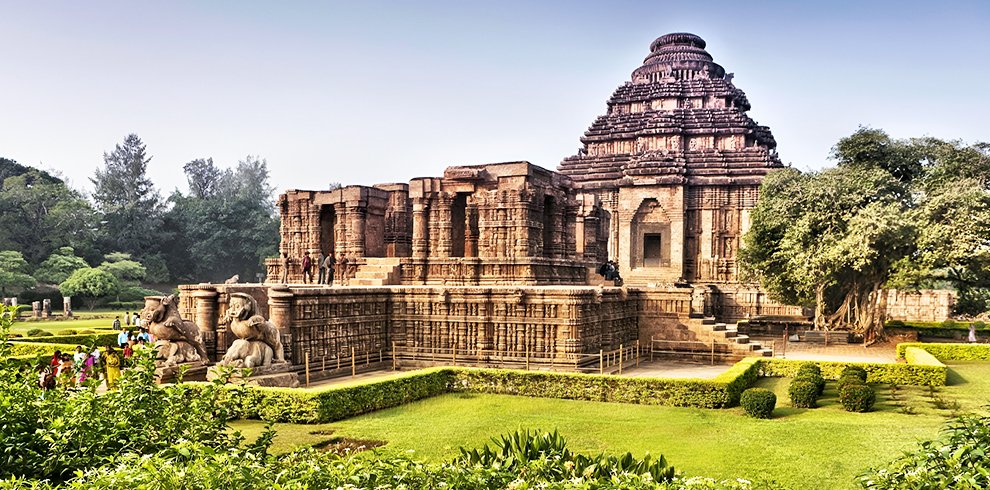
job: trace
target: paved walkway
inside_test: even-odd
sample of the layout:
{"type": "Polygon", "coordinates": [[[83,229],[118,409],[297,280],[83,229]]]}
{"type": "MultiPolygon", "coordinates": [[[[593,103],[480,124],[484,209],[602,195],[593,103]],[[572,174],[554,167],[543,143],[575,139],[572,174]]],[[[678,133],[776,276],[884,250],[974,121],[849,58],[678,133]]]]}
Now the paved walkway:
{"type": "Polygon", "coordinates": [[[641,362],[639,367],[631,367],[623,370],[622,376],[635,377],[685,378],[694,378],[709,379],[717,377],[732,366],[727,364],[710,364],[669,361],[652,361],[641,362]]]}
{"type": "MultiPolygon", "coordinates": [[[[788,342],[785,349],[780,338],[775,338],[776,344],[775,356],[787,359],[851,362],[896,363],[896,344],[891,342],[876,344],[866,347],[862,344],[842,344],[825,346],[821,344],[815,344],[800,342],[788,342]]],[[[769,340],[770,339],[753,338],[757,341],[769,340]]]]}

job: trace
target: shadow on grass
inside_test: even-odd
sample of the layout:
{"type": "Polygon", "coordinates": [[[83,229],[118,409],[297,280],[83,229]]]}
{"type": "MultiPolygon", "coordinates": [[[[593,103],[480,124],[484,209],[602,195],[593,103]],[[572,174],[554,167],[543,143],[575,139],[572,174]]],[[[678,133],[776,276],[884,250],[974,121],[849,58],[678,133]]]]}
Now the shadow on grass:
{"type": "Polygon", "coordinates": [[[947,373],[946,386],[955,386],[964,384],[968,383],[968,380],[953,368],[948,368],[947,373]]]}

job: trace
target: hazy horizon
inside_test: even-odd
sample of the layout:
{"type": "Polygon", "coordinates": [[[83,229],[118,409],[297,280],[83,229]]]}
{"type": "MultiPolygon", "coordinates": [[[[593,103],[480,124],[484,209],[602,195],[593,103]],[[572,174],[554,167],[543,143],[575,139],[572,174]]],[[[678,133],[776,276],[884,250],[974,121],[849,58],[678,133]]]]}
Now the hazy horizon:
{"type": "Polygon", "coordinates": [[[524,160],[549,169],[576,152],[582,132],[604,111],[607,98],[647,56],[650,42],[668,32],[688,31],[703,36],[715,61],[725,67],[753,104],[750,116],[773,131],[782,160],[804,170],[824,167],[830,146],[862,125],[883,129],[896,138],[929,136],[973,142],[990,140],[982,115],[990,113],[990,101],[975,90],[988,78],[990,3],[977,1],[943,2],[831,2],[828,6],[778,1],[745,5],[721,0],[694,7],[678,2],[406,2],[300,2],[285,4],[240,1],[147,3],[103,2],[0,2],[0,26],[7,37],[0,54],[9,69],[0,86],[0,156],[61,173],[77,188],[90,190],[89,180],[107,152],[132,132],[141,136],[153,158],[148,172],[164,195],[186,186],[182,166],[191,159],[212,157],[219,166],[230,167],[249,154],[267,159],[275,189],[322,189],[331,182],[367,185],[441,175],[446,166],[524,160]]]}

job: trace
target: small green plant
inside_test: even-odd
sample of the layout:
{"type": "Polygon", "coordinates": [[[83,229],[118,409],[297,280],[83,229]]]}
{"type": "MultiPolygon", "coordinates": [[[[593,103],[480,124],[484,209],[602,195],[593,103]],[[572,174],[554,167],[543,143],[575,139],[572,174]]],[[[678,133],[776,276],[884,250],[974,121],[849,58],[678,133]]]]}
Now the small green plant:
{"type": "Polygon", "coordinates": [[[812,382],[804,379],[796,378],[790,382],[788,389],[788,394],[793,406],[800,408],[814,408],[817,406],[818,392],[818,387],[812,382]]]}
{"type": "Polygon", "coordinates": [[[932,403],[934,407],[940,410],[947,410],[956,411],[960,410],[961,406],[958,401],[945,398],[938,395],[934,395],[936,396],[932,396],[932,403]]]}
{"type": "Polygon", "coordinates": [[[875,391],[870,387],[864,384],[849,383],[839,388],[839,400],[845,410],[855,412],[866,412],[871,410],[875,403],[876,399],[875,391]]]}
{"type": "Polygon", "coordinates": [[[741,395],[740,400],[740,404],[748,415],[755,418],[770,419],[776,404],[776,396],[772,391],[761,388],[751,388],[744,391],[741,395]]]}
{"type": "Polygon", "coordinates": [[[914,407],[909,405],[903,405],[898,408],[897,412],[902,414],[909,415],[916,415],[917,413],[914,407]]]}
{"type": "Polygon", "coordinates": [[[29,330],[24,334],[28,337],[35,337],[44,335],[47,332],[39,328],[34,328],[29,330]]]}

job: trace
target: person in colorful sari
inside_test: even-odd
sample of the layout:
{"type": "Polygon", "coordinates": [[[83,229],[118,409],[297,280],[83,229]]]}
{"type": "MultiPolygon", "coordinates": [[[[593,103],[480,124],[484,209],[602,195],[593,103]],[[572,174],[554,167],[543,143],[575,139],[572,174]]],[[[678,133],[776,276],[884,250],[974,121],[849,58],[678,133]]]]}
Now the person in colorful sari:
{"type": "Polygon", "coordinates": [[[106,382],[108,391],[117,389],[119,383],[119,379],[121,375],[121,358],[119,354],[112,346],[108,345],[106,348],[106,352],[104,358],[106,369],[106,382]]]}

